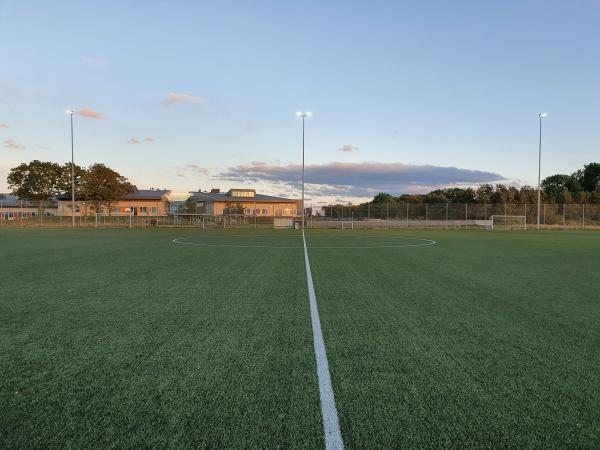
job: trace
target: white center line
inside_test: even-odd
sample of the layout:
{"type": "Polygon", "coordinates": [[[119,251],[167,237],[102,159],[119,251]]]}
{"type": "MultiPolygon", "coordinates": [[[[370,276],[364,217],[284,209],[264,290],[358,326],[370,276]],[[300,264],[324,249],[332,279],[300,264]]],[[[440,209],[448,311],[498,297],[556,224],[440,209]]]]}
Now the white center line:
{"type": "Polygon", "coordinates": [[[320,321],[308,254],[304,230],[302,230],[309,299],[312,326],[314,347],[315,352],[321,404],[326,450],[343,450],[344,446],[341,434],[331,379],[325,347],[320,321]]]}

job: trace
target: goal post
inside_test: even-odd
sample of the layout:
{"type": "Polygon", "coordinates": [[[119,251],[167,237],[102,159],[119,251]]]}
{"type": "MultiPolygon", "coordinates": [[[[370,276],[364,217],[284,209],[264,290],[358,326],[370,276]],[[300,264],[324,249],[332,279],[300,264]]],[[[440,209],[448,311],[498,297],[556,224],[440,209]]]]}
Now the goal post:
{"type": "Polygon", "coordinates": [[[500,229],[523,230],[527,230],[527,221],[526,216],[522,215],[493,215],[490,217],[491,223],[491,230],[500,229]]]}

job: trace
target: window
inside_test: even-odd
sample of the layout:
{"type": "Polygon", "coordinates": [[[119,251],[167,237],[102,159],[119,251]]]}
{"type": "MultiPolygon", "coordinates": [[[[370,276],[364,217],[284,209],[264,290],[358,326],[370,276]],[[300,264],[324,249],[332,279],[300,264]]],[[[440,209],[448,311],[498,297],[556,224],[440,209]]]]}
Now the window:
{"type": "Polygon", "coordinates": [[[157,213],[157,207],[152,207],[151,210],[152,213],[157,213]]]}
{"type": "Polygon", "coordinates": [[[255,197],[255,193],[254,191],[246,190],[232,190],[231,192],[231,196],[234,197],[244,197],[251,198],[255,197]]]}

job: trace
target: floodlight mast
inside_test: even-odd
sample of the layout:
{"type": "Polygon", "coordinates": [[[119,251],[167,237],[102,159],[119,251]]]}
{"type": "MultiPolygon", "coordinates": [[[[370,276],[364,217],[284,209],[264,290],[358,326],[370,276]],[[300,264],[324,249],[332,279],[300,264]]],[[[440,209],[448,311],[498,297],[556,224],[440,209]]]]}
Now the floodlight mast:
{"type": "Polygon", "coordinates": [[[538,160],[538,181],[537,204],[537,229],[540,230],[540,218],[541,196],[541,162],[542,140],[542,119],[546,117],[547,113],[543,112],[539,114],[539,137],[538,160]]]}
{"type": "Polygon", "coordinates": [[[297,116],[302,118],[302,193],[301,206],[302,214],[301,212],[302,225],[301,225],[304,230],[305,212],[304,204],[305,202],[305,122],[306,118],[310,118],[312,114],[311,112],[300,111],[296,113],[297,116]]]}
{"type": "Polygon", "coordinates": [[[75,180],[74,157],[73,129],[73,118],[74,110],[67,110],[66,112],[70,117],[70,123],[71,145],[71,191],[72,227],[75,228],[75,180]]]}

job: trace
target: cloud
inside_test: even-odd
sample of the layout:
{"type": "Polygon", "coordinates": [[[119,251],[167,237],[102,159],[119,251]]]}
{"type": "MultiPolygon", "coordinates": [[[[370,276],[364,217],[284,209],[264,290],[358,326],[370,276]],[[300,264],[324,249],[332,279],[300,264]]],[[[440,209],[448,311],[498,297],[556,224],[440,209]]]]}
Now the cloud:
{"type": "Polygon", "coordinates": [[[351,145],[343,145],[337,149],[337,151],[342,152],[347,152],[347,153],[359,150],[359,148],[355,146],[351,145]]]}
{"type": "Polygon", "coordinates": [[[18,143],[12,139],[8,139],[4,141],[4,147],[6,148],[15,150],[20,149],[25,149],[25,146],[21,144],[18,143]]]}
{"type": "Polygon", "coordinates": [[[3,123],[0,123],[0,130],[3,129],[8,129],[8,125],[3,123]]]}
{"type": "Polygon", "coordinates": [[[136,145],[144,143],[151,143],[149,144],[156,142],[154,138],[150,138],[148,137],[141,140],[134,137],[127,141],[127,143],[132,145],[136,145]]]}
{"type": "Polygon", "coordinates": [[[79,109],[78,114],[83,117],[94,119],[101,120],[105,119],[105,116],[101,113],[90,108],[84,108],[80,110],[79,109]]]}
{"type": "Polygon", "coordinates": [[[161,103],[165,106],[169,106],[173,104],[179,103],[183,103],[202,104],[207,103],[208,100],[205,98],[184,94],[170,93],[165,97],[163,98],[161,103]]]}
{"type": "Polygon", "coordinates": [[[204,175],[209,175],[210,171],[206,168],[196,164],[188,164],[183,167],[184,170],[204,175]]]}
{"type": "MultiPolygon", "coordinates": [[[[411,192],[425,192],[437,188],[455,185],[473,185],[481,183],[502,181],[504,177],[497,173],[475,170],[427,165],[410,165],[398,163],[364,162],[358,163],[332,162],[331,163],[307,165],[305,169],[306,189],[314,195],[359,196],[371,196],[381,191],[397,194],[411,192]]],[[[300,184],[301,164],[270,164],[255,161],[249,164],[245,164],[230,168],[218,175],[219,179],[242,183],[254,184],[264,182],[286,187],[298,188],[300,184]]]]}
{"type": "Polygon", "coordinates": [[[103,59],[92,57],[83,57],[81,60],[82,63],[89,66],[98,67],[103,67],[107,64],[106,63],[103,59]]]}

